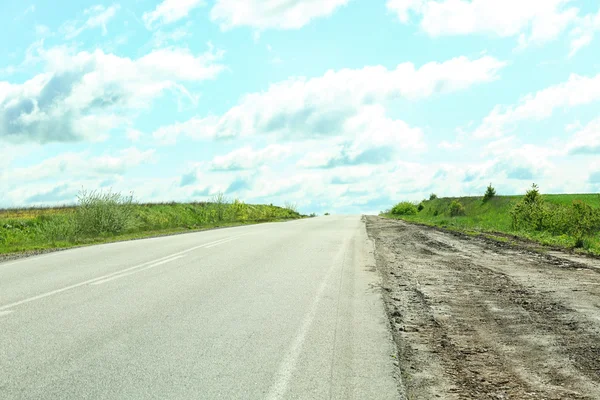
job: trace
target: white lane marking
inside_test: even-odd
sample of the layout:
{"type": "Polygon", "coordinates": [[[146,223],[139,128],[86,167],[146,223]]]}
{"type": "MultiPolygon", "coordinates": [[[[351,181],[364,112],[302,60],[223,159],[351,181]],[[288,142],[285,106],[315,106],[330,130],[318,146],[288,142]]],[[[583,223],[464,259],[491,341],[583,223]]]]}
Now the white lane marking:
{"type": "Polygon", "coordinates": [[[219,243],[214,244],[207,246],[206,247],[206,248],[210,248],[221,245],[222,244],[230,242],[235,240],[235,238],[227,240],[226,240],[219,243]]]}
{"type": "Polygon", "coordinates": [[[293,342],[277,373],[275,383],[272,385],[266,398],[268,400],[277,400],[282,398],[286,393],[288,388],[289,382],[296,367],[298,359],[301,353],[304,342],[313,322],[318,307],[332,272],[339,263],[333,262],[322,282],[313,301],[293,342]]]}
{"type": "Polygon", "coordinates": [[[90,284],[91,285],[99,285],[118,279],[138,273],[142,271],[146,270],[162,265],[166,264],[181,258],[185,257],[185,255],[181,255],[174,257],[155,263],[145,267],[136,269],[136,270],[125,273],[122,273],[118,275],[97,281],[90,284]]]}
{"type": "Polygon", "coordinates": [[[9,310],[5,311],[0,311],[0,317],[13,313],[15,311],[9,310]]]}
{"type": "Polygon", "coordinates": [[[222,242],[233,240],[250,233],[239,235],[232,238],[221,239],[216,241],[193,247],[189,249],[167,256],[116,272],[88,280],[59,289],[28,298],[2,306],[0,306],[0,312],[25,304],[62,293],[66,291],[90,284],[94,282],[102,280],[140,268],[147,266],[150,264],[158,262],[174,257],[186,254],[195,250],[208,246],[218,244],[222,242]]]}

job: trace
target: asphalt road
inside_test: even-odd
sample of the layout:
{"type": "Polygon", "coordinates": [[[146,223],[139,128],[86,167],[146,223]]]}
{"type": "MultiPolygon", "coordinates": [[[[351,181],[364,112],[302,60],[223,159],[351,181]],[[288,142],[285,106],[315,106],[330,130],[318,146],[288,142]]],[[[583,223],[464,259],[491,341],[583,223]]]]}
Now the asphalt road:
{"type": "Polygon", "coordinates": [[[400,399],[394,374],[394,347],[387,325],[370,243],[359,216],[330,217],[225,229],[75,249],[0,264],[0,399],[373,399],[400,399]]]}

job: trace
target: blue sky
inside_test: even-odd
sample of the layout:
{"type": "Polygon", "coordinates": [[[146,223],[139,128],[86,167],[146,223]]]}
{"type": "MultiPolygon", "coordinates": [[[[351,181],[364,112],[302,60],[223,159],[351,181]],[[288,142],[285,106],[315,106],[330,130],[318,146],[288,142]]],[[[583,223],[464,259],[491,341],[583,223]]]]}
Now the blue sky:
{"type": "Polygon", "coordinates": [[[433,192],[443,196],[481,194],[490,182],[504,194],[521,193],[535,181],[544,192],[600,192],[600,4],[591,0],[293,0],[153,0],[60,2],[37,0],[30,2],[0,2],[0,21],[4,33],[0,41],[0,208],[71,203],[81,188],[132,192],[139,201],[203,201],[220,192],[247,202],[296,203],[302,212],[376,213],[400,200],[420,200],[433,192]]]}

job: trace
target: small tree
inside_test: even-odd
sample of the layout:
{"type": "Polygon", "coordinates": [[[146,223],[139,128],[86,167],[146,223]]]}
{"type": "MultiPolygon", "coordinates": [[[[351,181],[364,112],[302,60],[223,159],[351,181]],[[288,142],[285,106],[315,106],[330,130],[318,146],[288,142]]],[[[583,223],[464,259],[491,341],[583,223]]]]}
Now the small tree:
{"type": "Polygon", "coordinates": [[[496,196],[496,191],[493,187],[491,183],[490,183],[486,190],[486,191],[483,198],[483,202],[485,203],[491,199],[496,196]]]}
{"type": "Polygon", "coordinates": [[[429,200],[433,200],[437,199],[438,196],[434,193],[431,193],[429,197],[429,200]]]}

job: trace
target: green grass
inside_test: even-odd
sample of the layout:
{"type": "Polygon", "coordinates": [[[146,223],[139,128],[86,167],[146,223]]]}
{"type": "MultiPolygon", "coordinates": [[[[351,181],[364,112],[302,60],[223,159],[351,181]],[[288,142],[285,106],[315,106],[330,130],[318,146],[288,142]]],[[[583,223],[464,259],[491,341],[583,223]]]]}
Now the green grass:
{"type": "MultiPolygon", "coordinates": [[[[576,244],[576,238],[567,234],[553,235],[548,232],[516,230],[512,229],[512,220],[510,212],[515,205],[521,200],[524,196],[496,196],[484,203],[480,197],[440,198],[421,202],[424,208],[417,215],[410,215],[396,216],[389,213],[383,213],[386,217],[399,219],[455,230],[480,234],[483,233],[496,239],[500,235],[494,236],[494,233],[508,234],[540,243],[544,245],[568,248],[574,248],[576,244]],[[452,200],[458,200],[464,207],[464,216],[451,217],[449,211],[452,200]]],[[[570,207],[574,200],[581,200],[595,209],[600,209],[600,194],[566,194],[554,195],[550,194],[542,196],[546,203],[557,206],[570,207]]],[[[593,254],[600,254],[600,231],[587,238],[584,246],[586,251],[593,254]]]]}
{"type": "Polygon", "coordinates": [[[94,215],[96,220],[88,221],[89,214],[82,213],[82,208],[78,206],[47,208],[11,209],[0,210],[0,254],[6,254],[40,250],[67,248],[79,246],[201,230],[222,227],[296,219],[304,217],[295,210],[269,205],[255,205],[226,201],[221,204],[207,203],[132,204],[128,205],[113,204],[103,210],[102,218],[126,207],[124,229],[106,229],[100,232],[90,228],[89,224],[95,225],[98,215],[94,215]]]}

